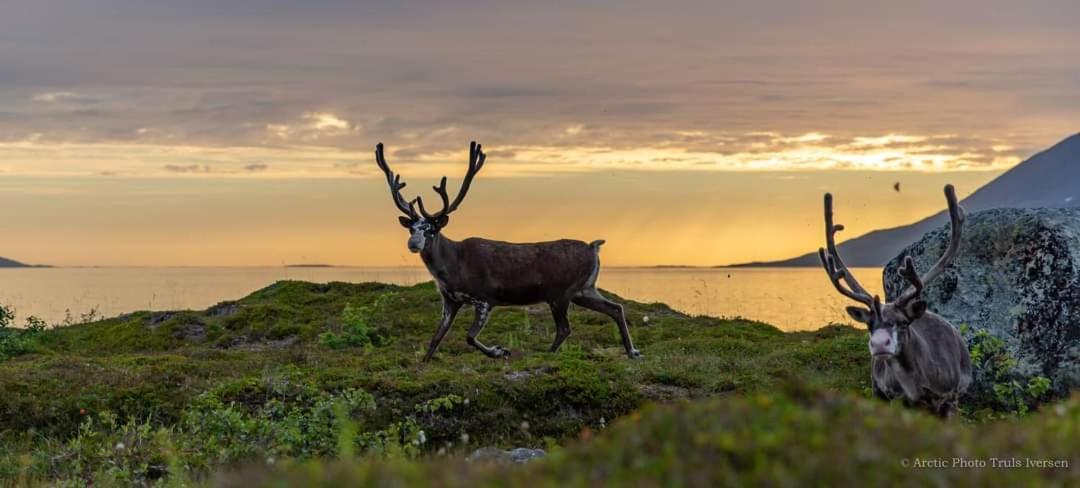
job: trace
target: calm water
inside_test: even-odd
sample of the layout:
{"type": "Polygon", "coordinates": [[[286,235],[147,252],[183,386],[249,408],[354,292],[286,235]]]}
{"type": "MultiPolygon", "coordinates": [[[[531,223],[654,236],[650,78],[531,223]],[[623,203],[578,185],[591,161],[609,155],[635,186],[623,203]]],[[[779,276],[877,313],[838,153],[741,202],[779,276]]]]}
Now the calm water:
{"type": "MultiPolygon", "coordinates": [[[[419,268],[268,268],[82,268],[0,269],[0,303],[15,307],[20,325],[26,316],[35,315],[53,323],[62,321],[68,312],[76,317],[93,309],[106,316],[139,310],[202,309],[224,300],[237,299],[278,280],[286,279],[319,282],[336,281],[357,282],[376,281],[407,285],[430,280],[426,270],[419,268]]],[[[687,313],[726,317],[741,316],[773,324],[785,330],[815,329],[831,322],[850,322],[843,308],[850,303],[837,294],[820,268],[663,269],[639,268],[605,268],[600,275],[599,285],[624,297],[645,302],[660,301],[687,313]]],[[[859,281],[872,292],[881,291],[880,268],[854,269],[859,281]]]]}

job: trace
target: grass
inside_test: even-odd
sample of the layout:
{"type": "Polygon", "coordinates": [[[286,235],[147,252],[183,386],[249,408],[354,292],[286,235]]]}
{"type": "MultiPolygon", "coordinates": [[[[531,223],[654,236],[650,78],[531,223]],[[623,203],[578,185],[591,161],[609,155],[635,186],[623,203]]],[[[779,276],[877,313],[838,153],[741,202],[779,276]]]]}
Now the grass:
{"type": "MultiPolygon", "coordinates": [[[[787,465],[813,455],[795,429],[844,425],[845,432],[865,431],[870,439],[961,433],[941,440],[941,449],[981,440],[980,434],[958,424],[941,431],[939,420],[869,400],[869,380],[864,331],[835,325],[811,332],[786,333],[761,322],[685,316],[663,305],[623,301],[642,360],[626,360],[614,324],[605,316],[576,308],[571,311],[572,334],[559,353],[545,353],[555,332],[547,307],[496,308],[481,339],[512,348],[510,360],[491,360],[464,343],[472,311],[463,313],[431,363],[419,362],[440,315],[439,295],[430,283],[407,287],[379,284],[280,282],[238,301],[220,304],[207,310],[170,313],[145,312],[37,333],[27,353],[0,364],[0,482],[78,484],[152,484],[167,481],[230,483],[237,468],[255,478],[356,484],[384,475],[403,484],[462,462],[461,456],[479,447],[555,447],[552,457],[525,471],[472,466],[453,479],[493,485],[512,478],[544,484],[592,484],[585,458],[610,467],[614,479],[632,474],[615,469],[630,453],[630,432],[652,422],[639,442],[670,444],[659,451],[645,449],[634,462],[655,466],[644,484],[675,484],[691,465],[668,460],[665,448],[697,456],[695,425],[708,443],[738,435],[739,421],[760,427],[779,422],[764,438],[783,440],[770,450],[737,442],[736,449],[759,462],[779,461],[775,479],[751,464],[718,465],[707,478],[784,481],[814,471],[787,465]],[[756,407],[757,401],[789,406],[782,413],[756,407]],[[886,421],[893,418],[916,419],[897,427],[886,421]],[[595,439],[575,445],[575,439],[593,434],[595,439]],[[834,403],[846,405],[847,411],[827,409],[834,403]],[[794,423],[775,417],[786,411],[794,423]]],[[[840,444],[828,456],[858,455],[852,446],[840,444]]],[[[1077,409],[1069,403],[1064,416],[1075,424],[1077,409]]],[[[1031,446],[1057,446],[1051,436],[1031,446]]],[[[1040,410],[1031,423],[1047,421],[1040,410]]]]}
{"type": "Polygon", "coordinates": [[[458,486],[467,487],[553,486],[888,486],[1074,486],[1079,473],[1075,441],[1080,432],[1080,397],[1026,419],[970,426],[943,422],[924,414],[845,393],[795,389],[789,391],[732,396],[670,405],[650,405],[622,418],[605,432],[586,431],[567,448],[554,448],[548,457],[524,467],[498,466],[464,462],[459,456],[421,462],[385,461],[309,461],[281,467],[250,466],[217,474],[212,481],[221,486],[458,486]],[[985,468],[960,467],[984,462],[985,468]],[[1063,461],[1069,463],[1069,467],[1051,467],[1063,461]]]}

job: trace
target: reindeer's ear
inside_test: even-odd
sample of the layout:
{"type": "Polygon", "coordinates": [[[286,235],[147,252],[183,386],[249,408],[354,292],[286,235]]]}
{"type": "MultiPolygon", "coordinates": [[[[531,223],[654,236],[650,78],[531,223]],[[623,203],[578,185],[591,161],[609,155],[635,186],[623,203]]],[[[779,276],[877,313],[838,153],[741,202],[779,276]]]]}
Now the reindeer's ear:
{"type": "Polygon", "coordinates": [[[921,318],[926,313],[928,306],[924,300],[915,299],[908,302],[905,306],[905,315],[913,320],[921,318]]]}
{"type": "Polygon", "coordinates": [[[871,319],[871,311],[865,308],[853,306],[848,306],[846,310],[851,318],[861,323],[869,324],[871,319]]]}
{"type": "Polygon", "coordinates": [[[444,227],[448,224],[449,219],[448,215],[442,215],[437,219],[435,220],[434,225],[438,228],[440,229],[444,227]]]}
{"type": "Polygon", "coordinates": [[[409,217],[399,216],[399,221],[402,226],[406,228],[411,228],[411,227],[413,223],[412,219],[408,218],[409,217]]]}

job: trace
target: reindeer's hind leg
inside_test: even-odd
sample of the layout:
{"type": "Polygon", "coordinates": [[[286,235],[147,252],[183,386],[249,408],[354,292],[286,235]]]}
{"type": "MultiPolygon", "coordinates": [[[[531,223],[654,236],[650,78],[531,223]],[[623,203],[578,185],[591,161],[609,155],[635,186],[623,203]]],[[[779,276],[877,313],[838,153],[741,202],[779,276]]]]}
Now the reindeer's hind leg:
{"type": "Polygon", "coordinates": [[[480,342],[477,337],[485,326],[490,314],[491,306],[489,303],[477,302],[475,305],[475,316],[473,325],[469,328],[467,339],[467,343],[479,350],[489,357],[494,358],[507,357],[510,355],[510,351],[502,348],[501,346],[487,346],[480,342]]]}
{"type": "Polygon", "coordinates": [[[623,311],[623,307],[619,304],[609,300],[601,295],[595,288],[589,288],[573,298],[572,302],[578,305],[607,315],[615,321],[618,327],[626,353],[631,358],[637,358],[642,355],[633,345],[623,311]]]}
{"type": "Polygon", "coordinates": [[[549,304],[556,327],[556,336],[553,343],[548,352],[556,352],[571,332],[570,325],[567,315],[569,304],[568,302],[550,302],[549,304]]]}

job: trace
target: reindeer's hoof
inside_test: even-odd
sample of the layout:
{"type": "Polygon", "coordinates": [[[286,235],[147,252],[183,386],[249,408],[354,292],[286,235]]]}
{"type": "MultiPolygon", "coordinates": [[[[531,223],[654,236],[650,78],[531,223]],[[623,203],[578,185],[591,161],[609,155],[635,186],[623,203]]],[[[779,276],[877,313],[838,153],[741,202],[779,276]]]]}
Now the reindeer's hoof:
{"type": "Polygon", "coordinates": [[[631,359],[639,359],[643,357],[643,355],[639,350],[635,349],[628,353],[628,357],[631,359]]]}

